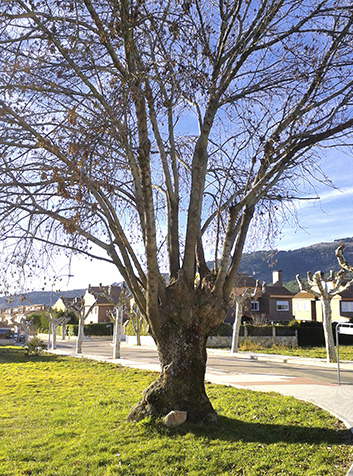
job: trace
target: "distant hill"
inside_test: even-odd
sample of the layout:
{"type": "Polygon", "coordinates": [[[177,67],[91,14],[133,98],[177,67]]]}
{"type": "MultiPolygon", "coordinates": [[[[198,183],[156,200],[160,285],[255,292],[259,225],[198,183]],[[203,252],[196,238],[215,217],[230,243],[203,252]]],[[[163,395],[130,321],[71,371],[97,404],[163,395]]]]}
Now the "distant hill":
{"type": "MultiPolygon", "coordinates": [[[[42,304],[49,305],[53,304],[61,297],[79,297],[85,294],[86,289],[74,289],[74,290],[54,292],[48,291],[35,291],[27,293],[20,295],[10,297],[0,297],[0,309],[10,308],[15,307],[22,305],[37,304],[42,304]]],[[[119,283],[114,282],[111,286],[121,286],[123,282],[119,283]]]]}
{"type": "MultiPolygon", "coordinates": [[[[341,242],[345,244],[345,250],[344,254],[347,261],[353,265],[353,238],[338,239],[333,242],[324,242],[301,248],[295,250],[283,251],[259,251],[243,255],[240,264],[239,271],[269,284],[272,283],[272,270],[282,270],[282,279],[284,283],[294,281],[297,273],[302,279],[306,279],[306,274],[309,270],[313,273],[319,270],[327,274],[331,269],[338,272],[339,268],[335,254],[335,250],[341,242]]],[[[11,307],[16,307],[22,304],[47,304],[54,303],[60,296],[69,297],[78,297],[84,294],[85,289],[77,289],[53,294],[49,291],[45,291],[31,292],[22,296],[17,296],[8,302],[6,297],[0,297],[0,309],[11,307]]],[[[297,285],[294,283],[292,291],[297,291],[297,285]]]]}
{"type": "Polygon", "coordinates": [[[10,298],[6,297],[0,297],[0,309],[15,307],[22,305],[37,304],[43,304],[48,305],[53,304],[61,297],[80,297],[85,293],[85,289],[75,289],[77,290],[64,291],[60,292],[42,291],[35,291],[27,293],[22,295],[14,296],[10,298]]]}
{"type": "Polygon", "coordinates": [[[337,259],[335,255],[335,250],[341,242],[345,244],[345,250],[344,255],[347,261],[353,265],[353,238],[336,239],[334,242],[325,242],[294,250],[284,251],[259,251],[243,255],[240,264],[239,271],[260,280],[268,283],[272,283],[272,270],[282,270],[282,276],[283,282],[293,281],[298,273],[301,278],[305,279],[307,271],[311,271],[313,273],[319,270],[327,274],[331,269],[335,271],[339,270],[337,259]]]}

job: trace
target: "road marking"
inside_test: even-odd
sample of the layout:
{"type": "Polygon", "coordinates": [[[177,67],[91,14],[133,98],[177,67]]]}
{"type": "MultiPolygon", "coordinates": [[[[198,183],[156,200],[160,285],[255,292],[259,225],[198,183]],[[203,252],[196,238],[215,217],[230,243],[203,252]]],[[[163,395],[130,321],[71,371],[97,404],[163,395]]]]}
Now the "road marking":
{"type": "Polygon", "coordinates": [[[275,375],[271,374],[266,375],[258,374],[229,374],[211,371],[213,372],[206,372],[206,379],[213,381],[219,380],[227,384],[233,384],[245,386],[252,386],[257,385],[261,386],[292,385],[311,385],[330,386],[334,386],[334,384],[320,382],[318,381],[306,378],[275,375]]]}

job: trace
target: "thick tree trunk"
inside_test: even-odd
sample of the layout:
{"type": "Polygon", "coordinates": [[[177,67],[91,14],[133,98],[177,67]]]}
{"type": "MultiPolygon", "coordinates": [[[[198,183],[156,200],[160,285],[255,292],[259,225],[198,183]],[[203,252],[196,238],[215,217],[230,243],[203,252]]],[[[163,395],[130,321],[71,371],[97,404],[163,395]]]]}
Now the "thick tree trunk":
{"type": "Polygon", "coordinates": [[[207,336],[201,335],[195,327],[179,329],[169,324],[163,331],[162,335],[157,343],[162,370],[158,378],[144,391],[141,401],[132,408],[128,417],[129,420],[139,420],[147,416],[155,418],[163,417],[173,410],[187,411],[187,421],[201,423],[211,423],[216,421],[216,414],[206,394],[204,382],[207,356],[206,351],[206,344],[207,336]]]}
{"type": "Polygon", "coordinates": [[[159,315],[150,320],[149,327],[157,345],[161,367],[161,372],[158,378],[143,393],[142,400],[133,407],[128,417],[129,420],[139,420],[147,416],[154,418],[164,417],[172,410],[187,411],[187,421],[197,423],[215,423],[218,419],[205,390],[205,377],[207,356],[206,349],[206,343],[209,332],[224,320],[226,313],[226,304],[222,298],[212,295],[207,284],[202,288],[189,289],[181,273],[178,279],[166,288],[159,310],[159,315]]]}

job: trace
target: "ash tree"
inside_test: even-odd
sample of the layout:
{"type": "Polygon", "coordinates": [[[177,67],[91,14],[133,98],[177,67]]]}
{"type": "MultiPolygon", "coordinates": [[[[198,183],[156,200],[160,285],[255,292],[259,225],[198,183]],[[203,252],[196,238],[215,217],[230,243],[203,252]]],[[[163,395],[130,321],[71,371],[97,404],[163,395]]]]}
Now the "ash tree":
{"type": "Polygon", "coordinates": [[[0,234],[11,277],[15,264],[28,275],[41,263],[45,267],[59,252],[78,253],[113,264],[124,279],[157,344],[162,372],[130,412],[129,419],[166,415],[171,410],[187,410],[189,421],[214,422],[217,417],[204,389],[207,334],[223,321],[246,238],[252,228],[261,235],[261,222],[271,231],[276,207],[285,207],[289,200],[300,195],[302,186],[320,176],[319,163],[320,151],[326,147],[348,143],[352,129],[352,3],[347,1],[275,0],[185,0],[181,1],[153,0],[0,0],[0,234]]]}

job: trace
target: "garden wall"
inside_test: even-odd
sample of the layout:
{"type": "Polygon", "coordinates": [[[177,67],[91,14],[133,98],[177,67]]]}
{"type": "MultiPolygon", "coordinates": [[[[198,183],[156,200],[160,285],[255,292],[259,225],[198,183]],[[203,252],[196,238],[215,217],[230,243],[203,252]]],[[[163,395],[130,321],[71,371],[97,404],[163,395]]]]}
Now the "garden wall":
{"type": "MultiPolygon", "coordinates": [[[[150,336],[149,335],[147,336],[140,336],[141,345],[155,345],[154,339],[150,336]]],[[[126,343],[131,345],[135,345],[137,344],[137,340],[136,336],[126,335],[126,343]]]]}
{"type": "MultiPolygon", "coordinates": [[[[239,342],[240,346],[244,341],[261,345],[265,347],[270,347],[274,345],[281,345],[291,347],[298,347],[298,331],[296,327],[290,326],[261,326],[243,325],[240,327],[239,338],[239,342]]],[[[217,348],[230,348],[232,339],[231,334],[232,327],[227,325],[228,329],[223,326],[219,328],[216,328],[212,335],[208,336],[207,347],[217,348]]]]}

